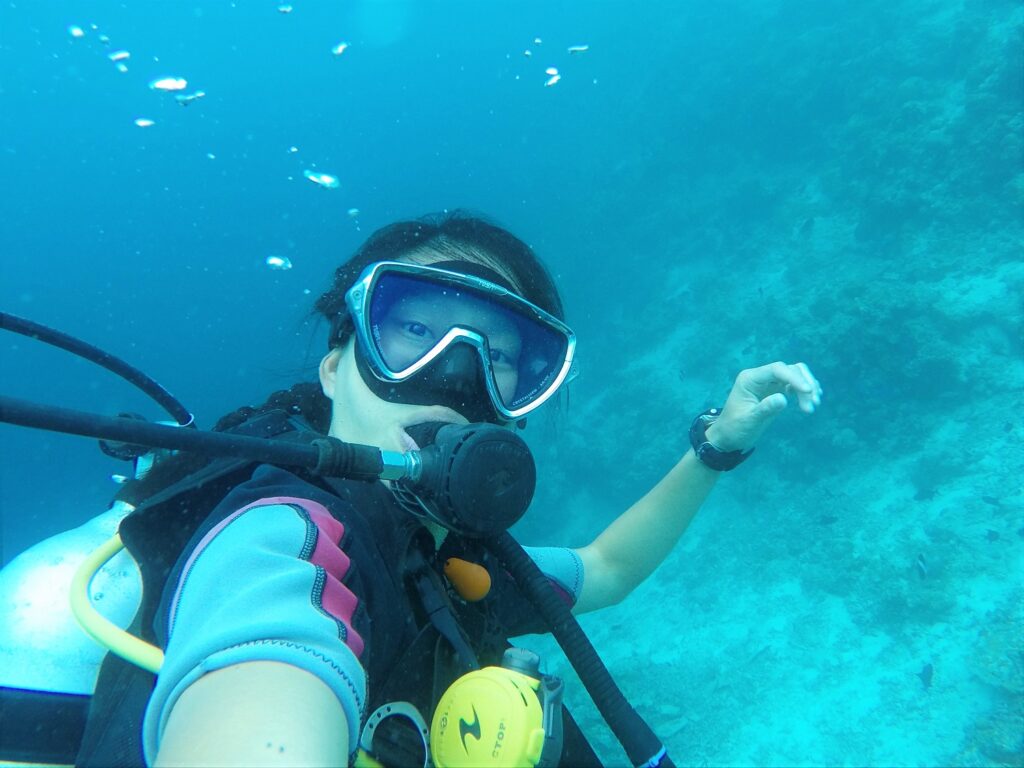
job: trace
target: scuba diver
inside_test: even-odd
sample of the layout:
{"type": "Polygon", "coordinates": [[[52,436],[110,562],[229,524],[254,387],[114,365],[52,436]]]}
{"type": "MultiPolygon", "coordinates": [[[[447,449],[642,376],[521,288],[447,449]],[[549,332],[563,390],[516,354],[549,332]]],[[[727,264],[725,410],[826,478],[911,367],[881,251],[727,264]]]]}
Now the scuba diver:
{"type": "MultiPolygon", "coordinates": [[[[221,418],[213,431],[303,447],[370,446],[435,479],[417,485],[396,480],[330,476],[324,459],[311,471],[267,461],[209,461],[184,451],[135,451],[136,469],[107,512],[78,529],[38,544],[0,571],[0,686],[7,736],[0,738],[0,759],[85,765],[594,765],[598,760],[560,700],[560,680],[541,673],[532,653],[509,647],[508,637],[549,631],[565,634],[572,617],[547,625],[547,615],[590,612],[619,602],[649,576],[675,546],[722,472],[738,467],[791,396],[806,414],[820,404],[821,388],[805,364],[774,363],[740,372],[722,408],[699,413],[690,426],[691,448],[653,488],[584,547],[523,547],[541,577],[546,609],[537,609],[519,580],[520,568],[481,542],[514,523],[532,497],[534,464],[516,432],[563,386],[572,368],[576,341],[552,278],[530,247],[509,232],[483,219],[458,212],[396,223],[375,232],[335,273],[332,286],[314,304],[331,328],[317,383],[305,382],[221,418]],[[97,561],[90,599],[148,650],[106,652],[71,625],[66,594],[71,571],[117,530],[125,551],[97,561]],[[13,758],[3,752],[3,739],[21,740],[13,758]],[[49,589],[48,600],[24,599],[49,589]],[[479,463],[462,460],[472,448],[479,463]]],[[[635,764],[669,765],[663,748],[654,749],[635,764]]]]}

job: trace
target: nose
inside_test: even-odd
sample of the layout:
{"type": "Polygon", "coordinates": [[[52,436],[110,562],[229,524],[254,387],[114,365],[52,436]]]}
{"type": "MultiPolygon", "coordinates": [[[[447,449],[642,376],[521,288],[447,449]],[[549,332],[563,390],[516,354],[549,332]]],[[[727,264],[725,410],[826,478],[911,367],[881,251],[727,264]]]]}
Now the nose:
{"type": "Polygon", "coordinates": [[[438,404],[450,407],[471,422],[493,421],[495,417],[494,409],[487,392],[486,371],[476,347],[467,342],[457,341],[429,366],[424,371],[422,382],[431,404],[438,404]]]}
{"type": "Polygon", "coordinates": [[[443,357],[439,373],[443,381],[443,385],[448,391],[465,396],[481,392],[480,388],[483,383],[479,354],[475,348],[466,342],[456,342],[443,357]]]}

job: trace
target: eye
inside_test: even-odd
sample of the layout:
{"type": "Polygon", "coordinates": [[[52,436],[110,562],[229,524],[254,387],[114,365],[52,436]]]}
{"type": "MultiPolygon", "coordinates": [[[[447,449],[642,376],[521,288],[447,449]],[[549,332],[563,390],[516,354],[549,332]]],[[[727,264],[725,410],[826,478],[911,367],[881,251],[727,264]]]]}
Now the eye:
{"type": "Polygon", "coordinates": [[[501,350],[492,348],[490,350],[490,358],[493,364],[512,367],[515,364],[511,357],[501,350]]]}
{"type": "Polygon", "coordinates": [[[431,333],[429,328],[422,323],[414,321],[408,321],[403,324],[403,330],[410,335],[422,338],[428,337],[431,333]]]}

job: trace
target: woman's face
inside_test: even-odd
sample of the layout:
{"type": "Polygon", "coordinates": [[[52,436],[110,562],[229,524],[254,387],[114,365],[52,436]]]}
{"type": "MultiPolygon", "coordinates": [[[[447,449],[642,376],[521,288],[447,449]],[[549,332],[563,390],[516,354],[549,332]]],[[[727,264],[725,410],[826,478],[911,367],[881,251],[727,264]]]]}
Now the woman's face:
{"type": "MultiPolygon", "coordinates": [[[[510,402],[516,390],[521,342],[519,332],[507,318],[490,310],[485,302],[465,294],[430,292],[408,294],[391,306],[379,321],[381,351],[389,367],[401,371],[427,351],[453,326],[476,330],[488,338],[496,385],[503,398],[510,402]]],[[[320,371],[324,392],[333,402],[330,434],[345,441],[373,445],[383,449],[403,452],[419,448],[405,430],[412,425],[428,422],[467,423],[467,419],[453,409],[438,405],[418,405],[388,402],[378,397],[368,388],[359,371],[355,357],[356,340],[352,337],[343,348],[331,351],[322,361],[320,371]]]]}

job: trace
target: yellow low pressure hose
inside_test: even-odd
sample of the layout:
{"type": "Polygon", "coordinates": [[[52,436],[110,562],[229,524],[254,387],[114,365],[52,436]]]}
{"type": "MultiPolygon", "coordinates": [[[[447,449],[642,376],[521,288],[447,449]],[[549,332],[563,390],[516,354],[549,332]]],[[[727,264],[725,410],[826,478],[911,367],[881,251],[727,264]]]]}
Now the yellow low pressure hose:
{"type": "Polygon", "coordinates": [[[126,632],[100,614],[93,606],[89,597],[89,586],[93,578],[103,565],[124,548],[119,533],[115,535],[88,556],[75,573],[71,584],[70,599],[72,612],[82,629],[98,643],[129,662],[154,673],[158,672],[163,662],[163,654],[160,649],[126,632]]]}

